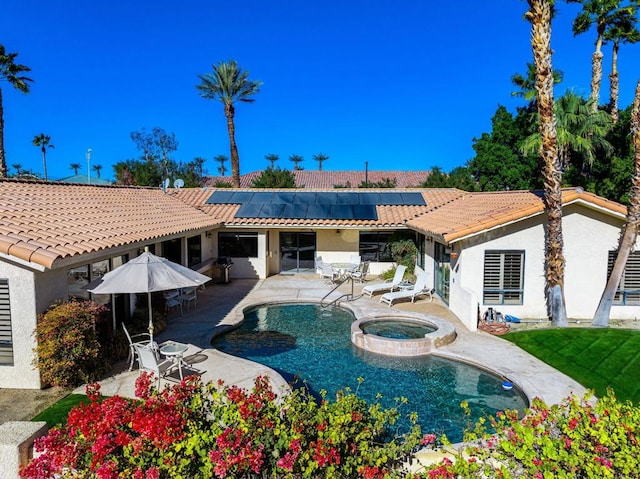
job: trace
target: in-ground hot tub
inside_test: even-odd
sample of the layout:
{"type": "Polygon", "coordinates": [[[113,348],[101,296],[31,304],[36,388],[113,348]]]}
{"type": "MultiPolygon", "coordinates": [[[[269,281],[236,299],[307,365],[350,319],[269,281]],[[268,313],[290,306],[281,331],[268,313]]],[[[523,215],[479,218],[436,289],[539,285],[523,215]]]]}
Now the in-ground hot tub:
{"type": "Polygon", "coordinates": [[[364,350],[390,356],[417,356],[430,354],[434,348],[451,343],[456,337],[455,329],[449,322],[430,316],[386,315],[360,319],[351,325],[351,339],[354,345],[364,350]]]}

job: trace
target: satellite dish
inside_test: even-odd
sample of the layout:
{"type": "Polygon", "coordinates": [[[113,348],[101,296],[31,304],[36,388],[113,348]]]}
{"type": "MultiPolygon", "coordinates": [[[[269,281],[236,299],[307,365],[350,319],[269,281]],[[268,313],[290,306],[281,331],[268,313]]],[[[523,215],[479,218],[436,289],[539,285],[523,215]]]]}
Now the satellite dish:
{"type": "Polygon", "coordinates": [[[175,189],[176,188],[179,189],[185,186],[183,185],[185,184],[183,179],[178,178],[178,179],[175,180],[173,185],[175,189]]]}

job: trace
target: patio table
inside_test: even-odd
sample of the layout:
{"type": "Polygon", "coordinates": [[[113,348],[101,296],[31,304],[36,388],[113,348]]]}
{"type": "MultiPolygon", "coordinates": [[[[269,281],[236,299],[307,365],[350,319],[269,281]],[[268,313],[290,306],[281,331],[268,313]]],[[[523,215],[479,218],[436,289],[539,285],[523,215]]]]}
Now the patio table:
{"type": "Polygon", "coordinates": [[[182,381],[183,377],[182,365],[185,365],[183,355],[188,350],[188,345],[186,344],[174,341],[168,341],[160,345],[159,351],[162,355],[170,359],[175,362],[178,367],[180,378],[182,381]]]}

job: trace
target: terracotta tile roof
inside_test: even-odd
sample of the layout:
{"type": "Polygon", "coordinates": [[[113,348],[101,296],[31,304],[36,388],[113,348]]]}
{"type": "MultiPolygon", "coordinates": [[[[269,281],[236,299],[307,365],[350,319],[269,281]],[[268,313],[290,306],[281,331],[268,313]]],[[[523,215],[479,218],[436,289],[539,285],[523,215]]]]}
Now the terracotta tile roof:
{"type": "MultiPolygon", "coordinates": [[[[441,206],[463,195],[462,191],[454,189],[416,189],[408,190],[421,193],[426,202],[426,206],[395,206],[381,205],[377,206],[378,220],[372,220],[301,219],[258,218],[234,218],[240,205],[230,204],[206,204],[207,199],[216,189],[201,190],[181,189],[172,193],[184,202],[201,210],[227,226],[268,227],[268,226],[299,227],[349,228],[372,227],[388,228],[405,226],[408,219],[417,217],[441,206]]],[[[235,189],[232,191],[281,191],[292,192],[299,191],[336,192],[336,189],[310,189],[306,188],[302,190],[295,189],[277,190],[249,189],[235,189]]],[[[368,190],[356,189],[340,189],[339,192],[361,192],[366,191],[387,192],[398,191],[391,189],[372,189],[368,190]]],[[[408,192],[406,188],[401,192],[408,192]]]]}
{"type": "Polygon", "coordinates": [[[218,225],[215,219],[156,189],[90,185],[2,179],[0,183],[0,252],[50,268],[56,260],[76,255],[153,239],[197,229],[214,227],[218,225]]]}
{"type": "MultiPolygon", "coordinates": [[[[408,226],[421,232],[441,237],[446,242],[452,242],[468,236],[500,226],[527,218],[544,212],[543,191],[503,191],[501,192],[466,193],[461,197],[417,218],[407,221],[408,226]]],[[[590,207],[604,209],[611,213],[624,217],[627,208],[617,203],[583,191],[579,188],[565,188],[562,194],[563,206],[578,202],[590,207]]]]}
{"type": "MultiPolygon", "coordinates": [[[[356,188],[365,180],[365,171],[361,170],[352,171],[310,170],[294,170],[293,173],[296,179],[296,188],[332,189],[338,186],[356,188]]],[[[377,183],[389,179],[396,179],[396,188],[411,188],[419,187],[431,172],[426,170],[416,171],[402,171],[398,170],[380,171],[376,170],[366,173],[368,181],[377,183]]],[[[240,181],[241,188],[251,188],[254,180],[260,176],[263,170],[259,170],[241,176],[240,181]]],[[[232,181],[230,176],[212,176],[207,178],[205,185],[214,188],[217,181],[228,183],[232,181]]]]}

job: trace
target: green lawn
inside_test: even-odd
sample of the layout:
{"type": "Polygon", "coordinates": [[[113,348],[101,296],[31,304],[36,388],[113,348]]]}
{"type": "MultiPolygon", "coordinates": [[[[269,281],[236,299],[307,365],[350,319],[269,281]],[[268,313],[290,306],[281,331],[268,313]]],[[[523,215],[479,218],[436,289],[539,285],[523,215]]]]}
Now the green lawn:
{"type": "Polygon", "coordinates": [[[618,400],[631,400],[636,404],[640,404],[640,331],[613,329],[559,328],[555,329],[534,330],[511,333],[502,336],[543,361],[571,377],[586,387],[595,391],[597,396],[603,396],[608,386],[614,389],[618,400]]]}
{"type": "Polygon", "coordinates": [[[66,424],[69,411],[75,406],[81,403],[89,404],[89,400],[86,395],[78,394],[70,394],[57,402],[33,418],[32,421],[46,421],[49,428],[59,424],[66,424]]]}

